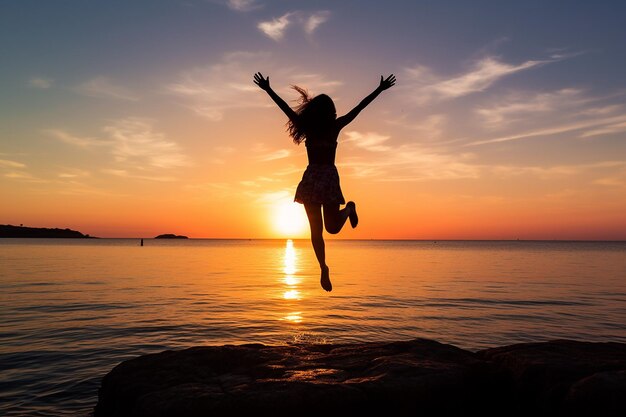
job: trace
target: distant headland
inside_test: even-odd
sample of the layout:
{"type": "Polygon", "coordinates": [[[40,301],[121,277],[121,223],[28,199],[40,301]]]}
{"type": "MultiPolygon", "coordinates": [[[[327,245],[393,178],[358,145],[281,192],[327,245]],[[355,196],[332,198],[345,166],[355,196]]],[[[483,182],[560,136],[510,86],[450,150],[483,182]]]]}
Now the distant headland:
{"type": "Polygon", "coordinates": [[[0,225],[0,238],[93,238],[93,237],[68,228],[64,229],[56,228],[38,228],[21,226],[5,225],[0,225]]]}
{"type": "Polygon", "coordinates": [[[155,239],[188,239],[188,237],[183,235],[167,234],[162,234],[157,236],[156,235],[155,239]]]}

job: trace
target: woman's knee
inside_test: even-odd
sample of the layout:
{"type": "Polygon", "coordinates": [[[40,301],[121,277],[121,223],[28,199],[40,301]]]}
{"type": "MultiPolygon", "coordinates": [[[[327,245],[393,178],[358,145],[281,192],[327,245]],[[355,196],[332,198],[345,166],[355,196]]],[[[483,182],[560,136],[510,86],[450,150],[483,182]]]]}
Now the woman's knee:
{"type": "Polygon", "coordinates": [[[324,205],[323,208],[324,226],[327,232],[331,234],[337,234],[341,230],[340,215],[339,205],[324,205]]]}
{"type": "Polygon", "coordinates": [[[327,221],[325,224],[325,228],[328,233],[331,234],[338,234],[340,231],[342,229],[335,224],[329,224],[327,221]]]}

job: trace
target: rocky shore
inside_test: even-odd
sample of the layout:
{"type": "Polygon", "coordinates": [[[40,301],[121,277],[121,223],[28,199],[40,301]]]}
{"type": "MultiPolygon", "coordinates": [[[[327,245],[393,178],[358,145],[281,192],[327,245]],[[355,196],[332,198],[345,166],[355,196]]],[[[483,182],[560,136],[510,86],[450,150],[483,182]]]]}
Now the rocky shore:
{"type": "Polygon", "coordinates": [[[195,347],[184,350],[145,355],[119,364],[103,378],[94,417],[152,416],[291,416],[366,415],[399,416],[459,415],[500,416],[626,416],[626,344],[580,342],[565,340],[519,344],[472,352],[426,339],[381,343],[267,346],[259,344],[195,347]]]}

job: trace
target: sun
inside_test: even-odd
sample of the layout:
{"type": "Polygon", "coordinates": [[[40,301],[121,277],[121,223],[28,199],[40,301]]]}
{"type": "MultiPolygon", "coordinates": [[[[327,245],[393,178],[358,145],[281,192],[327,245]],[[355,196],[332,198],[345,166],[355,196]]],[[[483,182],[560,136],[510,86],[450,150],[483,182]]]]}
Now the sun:
{"type": "Polygon", "coordinates": [[[308,221],[304,209],[302,205],[288,200],[284,200],[277,203],[273,211],[273,224],[276,232],[283,237],[303,237],[308,229],[308,221]]]}

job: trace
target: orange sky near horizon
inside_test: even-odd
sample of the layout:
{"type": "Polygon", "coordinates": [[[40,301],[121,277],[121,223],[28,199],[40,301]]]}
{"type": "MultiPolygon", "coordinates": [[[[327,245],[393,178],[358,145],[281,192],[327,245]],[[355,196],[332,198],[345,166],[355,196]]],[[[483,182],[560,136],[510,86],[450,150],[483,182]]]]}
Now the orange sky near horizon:
{"type": "MultiPolygon", "coordinates": [[[[187,184],[183,186],[166,183],[126,184],[121,179],[117,189],[121,195],[96,197],[91,194],[64,194],[62,186],[56,191],[50,184],[31,184],[33,191],[42,185],[53,195],[58,192],[57,198],[47,198],[45,208],[40,207],[41,196],[30,195],[22,189],[2,189],[2,194],[9,197],[3,204],[4,218],[8,224],[22,224],[35,227],[68,227],[97,237],[152,237],[162,233],[182,234],[194,238],[308,238],[308,227],[302,205],[292,202],[293,192],[301,174],[291,163],[252,162],[249,172],[240,169],[234,181],[187,184]],[[283,214],[298,217],[299,228],[281,228],[278,218],[283,214]],[[256,173],[260,177],[255,181],[245,180],[256,173]],[[292,206],[292,211],[283,212],[285,205],[292,206]],[[281,172],[276,179],[272,173],[281,172]]],[[[356,200],[361,224],[354,230],[347,224],[341,234],[330,238],[363,239],[526,239],[621,240],[626,226],[623,204],[610,190],[599,189],[591,195],[584,196],[573,191],[560,192],[559,182],[555,180],[554,193],[537,195],[531,190],[518,192],[517,188],[505,189],[514,179],[495,179],[490,188],[482,179],[438,181],[424,181],[419,183],[375,181],[358,175],[340,165],[344,195],[356,200]]],[[[529,179],[518,178],[521,187],[533,187],[529,179]]],[[[305,149],[288,143],[286,149],[292,147],[300,154],[305,149]]],[[[221,174],[210,169],[206,178],[214,178],[221,174]]],[[[303,160],[303,155],[295,155],[292,159],[303,160]]]]}

